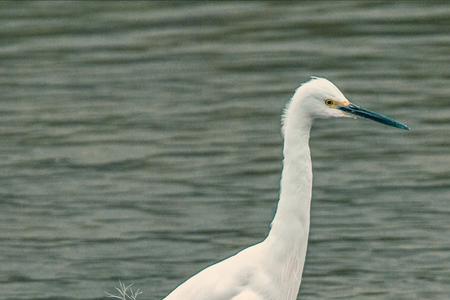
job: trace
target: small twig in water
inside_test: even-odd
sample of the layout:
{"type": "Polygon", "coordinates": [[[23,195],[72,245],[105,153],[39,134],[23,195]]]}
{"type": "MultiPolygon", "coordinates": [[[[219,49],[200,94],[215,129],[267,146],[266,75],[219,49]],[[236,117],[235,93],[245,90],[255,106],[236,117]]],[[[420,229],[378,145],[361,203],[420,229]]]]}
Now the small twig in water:
{"type": "Polygon", "coordinates": [[[125,300],[136,300],[139,295],[143,292],[139,289],[135,289],[135,290],[132,288],[133,284],[126,285],[120,281],[119,282],[119,287],[115,287],[115,288],[118,293],[118,295],[113,294],[108,292],[105,292],[107,297],[116,299],[125,300]]]}

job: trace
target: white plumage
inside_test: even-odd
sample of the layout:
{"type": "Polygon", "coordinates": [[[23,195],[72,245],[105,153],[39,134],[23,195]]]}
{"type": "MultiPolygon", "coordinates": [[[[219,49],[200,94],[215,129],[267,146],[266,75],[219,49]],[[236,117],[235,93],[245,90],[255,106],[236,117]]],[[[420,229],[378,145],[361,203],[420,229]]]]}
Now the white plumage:
{"type": "Polygon", "coordinates": [[[163,300],[295,300],[298,294],[306,255],[310,221],[310,209],[312,185],[312,169],[309,145],[310,129],[315,118],[344,117],[352,114],[368,118],[392,126],[408,130],[406,125],[397,122],[382,115],[365,110],[349,102],[334,84],[324,78],[314,78],[298,88],[287,107],[283,117],[284,157],[280,188],[280,196],[276,213],[269,233],[263,241],[241,251],[235,255],[203,270],[183,283],[163,300]]]}

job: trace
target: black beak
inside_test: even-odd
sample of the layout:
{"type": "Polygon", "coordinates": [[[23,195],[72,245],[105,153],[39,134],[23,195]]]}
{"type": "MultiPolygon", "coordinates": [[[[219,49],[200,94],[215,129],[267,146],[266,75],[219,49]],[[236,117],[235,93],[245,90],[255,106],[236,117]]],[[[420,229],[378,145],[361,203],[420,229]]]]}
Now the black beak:
{"type": "Polygon", "coordinates": [[[393,119],[378,113],[370,111],[356,105],[352,104],[351,104],[347,106],[341,106],[337,108],[340,109],[340,110],[351,114],[369,119],[390,126],[402,129],[409,130],[411,129],[406,125],[393,119]]]}

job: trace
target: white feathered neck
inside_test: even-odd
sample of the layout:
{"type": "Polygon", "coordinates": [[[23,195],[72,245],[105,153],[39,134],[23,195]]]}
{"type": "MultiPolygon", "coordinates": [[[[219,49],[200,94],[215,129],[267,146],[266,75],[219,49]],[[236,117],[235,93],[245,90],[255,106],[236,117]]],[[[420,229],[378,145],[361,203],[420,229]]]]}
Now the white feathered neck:
{"type": "Polygon", "coordinates": [[[280,186],[280,195],[276,213],[272,222],[272,226],[266,242],[272,250],[274,263],[279,265],[280,282],[285,285],[287,294],[285,299],[295,299],[299,289],[306,255],[310,222],[310,212],[312,189],[312,168],[309,145],[309,140],[312,118],[302,109],[302,103],[294,98],[287,107],[283,121],[284,144],[283,153],[283,168],[280,186]]]}

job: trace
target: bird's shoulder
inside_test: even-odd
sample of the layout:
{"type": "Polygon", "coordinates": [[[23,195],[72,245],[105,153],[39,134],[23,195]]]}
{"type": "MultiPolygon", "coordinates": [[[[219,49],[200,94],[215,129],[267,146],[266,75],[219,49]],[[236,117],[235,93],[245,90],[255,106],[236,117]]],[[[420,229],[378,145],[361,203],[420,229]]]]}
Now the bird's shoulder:
{"type": "MultiPolygon", "coordinates": [[[[256,270],[260,265],[258,262],[264,257],[263,250],[259,244],[247,248],[228,258],[210,266],[201,271],[183,283],[163,300],[239,300],[242,295],[249,295],[252,284],[255,275],[260,273],[256,270]]],[[[244,298],[247,299],[258,299],[256,298],[244,298]]]]}

